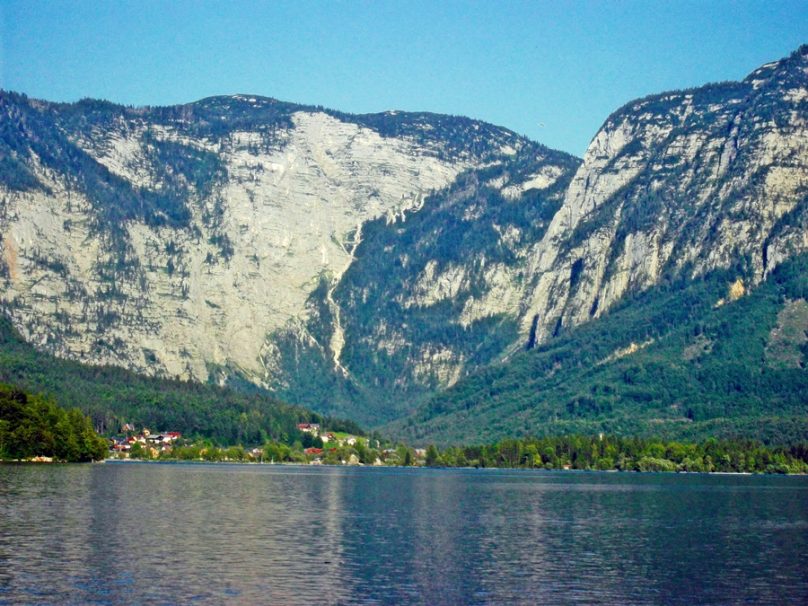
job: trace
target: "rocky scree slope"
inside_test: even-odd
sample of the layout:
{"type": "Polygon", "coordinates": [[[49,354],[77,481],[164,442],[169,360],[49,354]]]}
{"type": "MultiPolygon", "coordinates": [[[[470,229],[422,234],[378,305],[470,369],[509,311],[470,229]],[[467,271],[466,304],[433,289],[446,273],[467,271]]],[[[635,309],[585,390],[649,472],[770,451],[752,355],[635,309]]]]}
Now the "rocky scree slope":
{"type": "MultiPolygon", "coordinates": [[[[263,386],[278,382],[283,361],[272,335],[281,332],[309,343],[307,300],[323,284],[327,292],[351,264],[366,222],[376,219],[392,222],[408,209],[419,208],[428,192],[448,186],[461,171],[500,164],[531,143],[509,131],[467,118],[396,112],[359,117],[252,96],[215,97],[183,106],[135,109],[89,99],[72,105],[50,103],[0,91],[0,306],[25,340],[50,353],[91,364],[113,364],[151,375],[220,382],[236,377],[263,386]]],[[[326,345],[338,362],[342,331],[337,321],[326,345]]]]}

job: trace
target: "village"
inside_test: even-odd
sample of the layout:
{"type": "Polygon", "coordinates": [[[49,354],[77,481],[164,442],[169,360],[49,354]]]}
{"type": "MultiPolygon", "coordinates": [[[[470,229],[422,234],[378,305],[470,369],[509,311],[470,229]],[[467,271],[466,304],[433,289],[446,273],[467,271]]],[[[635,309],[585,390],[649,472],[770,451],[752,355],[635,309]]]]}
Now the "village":
{"type": "Polygon", "coordinates": [[[176,431],[152,431],[144,427],[138,432],[134,425],[127,423],[122,426],[123,435],[109,439],[110,458],[122,460],[175,460],[219,462],[267,463],[272,464],[290,463],[316,465],[369,465],[373,466],[396,465],[423,465],[426,458],[426,449],[401,446],[394,448],[381,448],[379,441],[343,432],[324,431],[318,423],[300,423],[296,425],[301,437],[292,446],[270,441],[260,447],[246,448],[242,446],[220,447],[206,441],[189,441],[176,431]]]}

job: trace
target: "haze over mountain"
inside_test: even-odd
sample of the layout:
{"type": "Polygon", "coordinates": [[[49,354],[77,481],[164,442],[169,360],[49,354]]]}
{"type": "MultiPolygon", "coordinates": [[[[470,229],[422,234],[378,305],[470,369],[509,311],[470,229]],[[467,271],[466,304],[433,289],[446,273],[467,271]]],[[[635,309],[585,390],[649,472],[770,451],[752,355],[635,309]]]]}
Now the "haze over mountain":
{"type": "MultiPolygon", "coordinates": [[[[581,160],[536,144],[503,128],[460,117],[392,112],[358,116],[246,95],[219,97],[168,108],[128,108],[99,101],[53,104],[9,92],[0,93],[0,273],[3,311],[25,338],[42,350],[91,364],[115,364],[143,373],[220,383],[249,381],[293,402],[374,425],[418,411],[420,423],[452,409],[427,404],[432,396],[490,365],[562,338],[574,344],[576,326],[609,320],[610,310],[647,289],[687,285],[704,277],[728,282],[719,286],[728,307],[769,277],[781,263],[808,251],[806,188],[808,184],[808,46],[756,70],[743,81],[661,94],[627,104],[608,118],[581,160]]],[[[614,345],[600,360],[630,357],[647,345],[631,341],[614,345]]],[[[793,303],[797,332],[806,330],[798,296],[793,303]]],[[[794,365],[805,374],[805,354],[797,344],[794,365]]],[[[718,301],[700,300],[693,313],[704,314],[718,301]]],[[[535,430],[547,417],[535,416],[520,431],[535,430]]],[[[522,403],[528,410],[540,404],[539,394],[522,403]]]]}

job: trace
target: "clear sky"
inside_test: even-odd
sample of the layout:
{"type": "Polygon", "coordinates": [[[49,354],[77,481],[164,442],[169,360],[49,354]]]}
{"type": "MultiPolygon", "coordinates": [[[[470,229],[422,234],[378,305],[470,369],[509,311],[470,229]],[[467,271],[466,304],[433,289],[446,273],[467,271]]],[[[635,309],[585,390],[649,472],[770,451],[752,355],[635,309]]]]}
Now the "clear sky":
{"type": "Polygon", "coordinates": [[[0,87],[55,101],[72,101],[89,96],[132,105],[163,105],[187,102],[218,94],[249,93],[358,113],[397,109],[466,115],[505,126],[545,144],[580,155],[607,116],[625,102],[647,94],[723,80],[740,79],[759,65],[789,54],[808,39],[808,0],[793,0],[560,1],[467,0],[325,1],[300,0],[263,2],[196,0],[0,0],[0,87]]]}

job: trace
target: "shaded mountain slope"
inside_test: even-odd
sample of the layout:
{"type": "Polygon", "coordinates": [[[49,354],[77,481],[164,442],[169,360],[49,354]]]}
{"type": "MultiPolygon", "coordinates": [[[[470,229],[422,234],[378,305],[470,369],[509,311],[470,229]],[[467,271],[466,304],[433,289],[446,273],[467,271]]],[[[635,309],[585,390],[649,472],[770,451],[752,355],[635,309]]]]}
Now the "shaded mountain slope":
{"type": "Polygon", "coordinates": [[[426,198],[421,207],[397,217],[373,220],[362,227],[361,242],[354,250],[354,261],[332,290],[325,279],[309,300],[308,340],[301,340],[296,333],[274,339],[284,351],[285,371],[280,375],[286,383],[277,386],[278,394],[318,409],[372,423],[409,413],[420,400],[503,355],[518,338],[517,319],[529,247],[541,237],[557,209],[578,161],[573,157],[530,143],[506,162],[462,173],[450,186],[426,198]]]}

